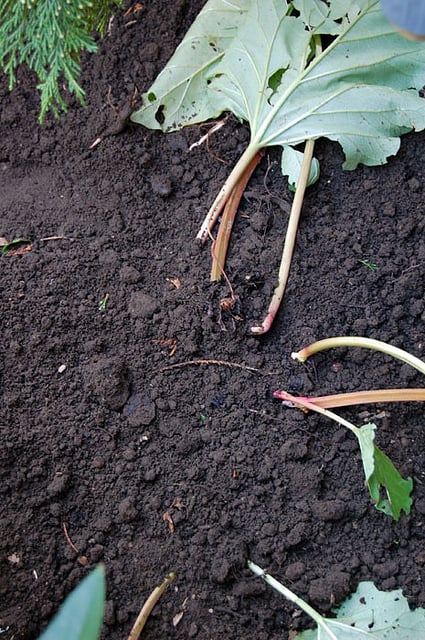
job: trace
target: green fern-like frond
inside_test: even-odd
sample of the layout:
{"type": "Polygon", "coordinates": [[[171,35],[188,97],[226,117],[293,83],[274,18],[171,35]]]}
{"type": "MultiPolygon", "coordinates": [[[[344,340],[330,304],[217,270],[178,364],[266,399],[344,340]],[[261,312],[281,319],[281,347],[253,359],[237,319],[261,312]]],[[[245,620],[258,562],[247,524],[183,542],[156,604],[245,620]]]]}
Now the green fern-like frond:
{"type": "Polygon", "coordinates": [[[82,51],[95,52],[97,46],[92,34],[96,31],[103,34],[110,14],[111,6],[122,7],[122,0],[33,0],[0,0],[0,66],[9,77],[9,88],[12,89],[16,81],[16,70],[19,65],[26,64],[38,75],[41,106],[39,119],[41,123],[50,108],[57,117],[61,111],[67,111],[67,106],[60,92],[60,82],[64,81],[70,92],[74,93],[80,102],[84,105],[84,91],[78,83],[81,67],[80,59],[82,51]]]}

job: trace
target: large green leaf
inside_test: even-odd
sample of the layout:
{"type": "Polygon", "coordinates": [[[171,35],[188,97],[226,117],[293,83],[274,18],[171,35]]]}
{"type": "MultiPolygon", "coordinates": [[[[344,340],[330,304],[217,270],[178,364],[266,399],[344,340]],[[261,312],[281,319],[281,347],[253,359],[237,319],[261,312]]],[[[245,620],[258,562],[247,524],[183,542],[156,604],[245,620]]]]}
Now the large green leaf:
{"type": "MultiPolygon", "coordinates": [[[[379,591],[372,582],[361,582],[358,586],[357,590],[336,609],[337,620],[324,619],[324,621],[339,640],[423,640],[425,636],[425,609],[410,610],[408,603],[401,590],[394,590],[390,592],[379,591]]],[[[306,631],[295,637],[300,640],[330,640],[331,636],[320,628],[306,631]]]]}
{"type": "Polygon", "coordinates": [[[412,611],[400,588],[389,592],[379,591],[372,582],[361,582],[355,593],[346,600],[342,604],[337,610],[338,619],[342,622],[364,629],[369,629],[379,640],[422,640],[425,636],[425,609],[421,608],[412,611]]]}
{"type": "Polygon", "coordinates": [[[105,582],[104,569],[100,566],[84,579],[70,594],[66,599],[58,613],[38,640],[95,640],[99,639],[103,616],[105,597],[105,582]]]}
{"type": "Polygon", "coordinates": [[[186,125],[204,121],[219,114],[222,109],[211,106],[210,93],[206,91],[212,71],[223,56],[244,17],[251,0],[210,0],[202,10],[168,63],[149,90],[143,97],[144,107],[132,115],[132,120],[152,129],[161,129],[165,131],[176,130],[186,125]]]}
{"type": "MultiPolygon", "coordinates": [[[[346,155],[345,169],[354,169],[360,162],[369,165],[382,164],[399,149],[399,136],[413,129],[425,129],[425,102],[417,94],[424,81],[425,45],[405,39],[390,25],[380,10],[378,0],[358,0],[354,3],[343,0],[295,0],[292,5],[284,0],[209,0],[167,66],[144,97],[144,106],[133,115],[133,120],[148,127],[170,131],[214,117],[223,111],[230,111],[250,124],[252,154],[262,147],[273,145],[295,146],[307,139],[325,137],[340,142],[346,155]],[[317,34],[331,34],[336,36],[320,55],[317,46],[317,34]],[[291,15],[294,4],[299,16],[291,15]]],[[[284,163],[283,173],[291,173],[284,163]]]]}
{"type": "Polygon", "coordinates": [[[375,635],[362,629],[359,629],[332,619],[324,619],[325,626],[323,627],[319,626],[317,629],[304,632],[296,636],[300,640],[336,640],[362,640],[379,640],[378,636],[375,635]]]}

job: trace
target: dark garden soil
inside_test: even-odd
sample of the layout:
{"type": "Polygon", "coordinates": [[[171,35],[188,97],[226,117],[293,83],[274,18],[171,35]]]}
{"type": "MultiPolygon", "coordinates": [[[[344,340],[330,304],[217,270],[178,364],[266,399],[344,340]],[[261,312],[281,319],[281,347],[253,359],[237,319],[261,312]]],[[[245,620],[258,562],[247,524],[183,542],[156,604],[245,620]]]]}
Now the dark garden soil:
{"type": "Polygon", "coordinates": [[[382,167],[343,172],[341,148],[324,140],[317,145],[322,178],[307,194],[288,290],[272,332],[260,339],[249,335],[250,325],[261,319],[273,290],[291,195],[279,170],[279,153],[269,151],[251,180],[235,227],[227,270],[241,304],[232,314],[220,310],[220,300],[228,295],[225,283],[209,283],[210,251],[194,239],[208,206],[248,139],[248,128],[232,119],[203,147],[187,150],[202,134],[198,126],[169,136],[135,126],[89,150],[88,146],[114,117],[107,100],[108,88],[116,105],[150,86],[204,3],[200,0],[145,0],[143,10],[126,18],[119,13],[97,55],[85,58],[82,81],[87,93],[86,110],[70,99],[70,112],[59,121],[51,118],[40,128],[34,77],[21,68],[18,87],[8,94],[6,79],[1,79],[0,180],[0,237],[32,239],[32,251],[0,257],[1,278],[0,619],[0,640],[35,640],[68,592],[101,561],[107,569],[107,604],[103,638],[125,639],[145,598],[171,569],[179,574],[150,617],[142,638],[285,640],[293,629],[305,628],[309,621],[245,569],[246,558],[252,558],[323,612],[352,592],[361,580],[372,580],[382,589],[402,588],[412,605],[425,606],[425,441],[422,406],[389,404],[340,411],[357,425],[376,420],[378,444],[415,483],[412,513],[396,522],[375,510],[364,486],[358,445],[350,433],[318,417],[287,408],[271,396],[276,387],[313,395],[369,388],[424,385],[419,373],[382,355],[348,349],[323,352],[304,367],[291,360],[290,353],[317,338],[350,334],[374,337],[425,356],[424,134],[404,136],[398,156],[382,167]],[[187,364],[198,359],[225,361],[235,364],[187,364]],[[63,523],[78,552],[67,543],[63,523]],[[377,264],[374,271],[361,260],[377,264]]]}

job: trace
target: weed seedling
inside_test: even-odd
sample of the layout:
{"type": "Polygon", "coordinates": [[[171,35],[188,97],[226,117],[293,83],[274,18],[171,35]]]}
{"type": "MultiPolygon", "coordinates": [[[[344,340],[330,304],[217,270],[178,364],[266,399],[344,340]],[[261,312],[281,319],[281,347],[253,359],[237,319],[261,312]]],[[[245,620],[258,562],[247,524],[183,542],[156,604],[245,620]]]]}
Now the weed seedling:
{"type": "Polygon", "coordinates": [[[374,263],[369,261],[368,259],[359,259],[360,264],[361,264],[366,267],[372,271],[376,271],[377,269],[377,264],[374,263]]]}

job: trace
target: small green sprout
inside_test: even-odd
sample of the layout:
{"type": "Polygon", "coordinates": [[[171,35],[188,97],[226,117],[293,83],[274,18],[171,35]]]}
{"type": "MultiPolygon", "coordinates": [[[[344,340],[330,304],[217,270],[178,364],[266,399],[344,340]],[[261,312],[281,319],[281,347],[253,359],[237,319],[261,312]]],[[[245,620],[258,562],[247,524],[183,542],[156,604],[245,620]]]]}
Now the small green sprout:
{"type": "Polygon", "coordinates": [[[369,261],[368,259],[359,259],[358,261],[364,266],[366,267],[372,271],[376,271],[377,269],[377,264],[369,261]]]}
{"type": "Polygon", "coordinates": [[[23,247],[31,244],[31,239],[17,238],[7,243],[3,246],[1,251],[3,255],[9,254],[10,253],[15,250],[19,249],[23,247]]]}
{"type": "Polygon", "coordinates": [[[101,300],[98,306],[98,308],[100,311],[104,311],[106,308],[110,295],[109,293],[106,293],[104,297],[101,300]]]}

